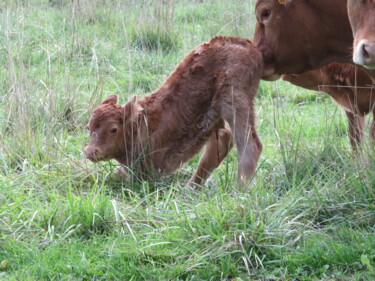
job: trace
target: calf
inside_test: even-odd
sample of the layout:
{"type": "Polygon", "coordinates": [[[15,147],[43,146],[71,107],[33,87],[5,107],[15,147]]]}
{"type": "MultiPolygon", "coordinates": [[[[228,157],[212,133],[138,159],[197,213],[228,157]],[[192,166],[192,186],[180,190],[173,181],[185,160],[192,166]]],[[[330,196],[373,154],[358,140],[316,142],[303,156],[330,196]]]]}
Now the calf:
{"type": "Polygon", "coordinates": [[[139,163],[138,173],[143,175],[150,171],[172,173],[199,152],[205,144],[205,149],[195,173],[189,181],[189,185],[202,184],[227,155],[232,147],[232,137],[237,146],[238,156],[238,182],[243,185],[253,174],[262,149],[262,145],[256,132],[254,107],[253,103],[262,70],[262,61],[261,56],[249,40],[232,37],[215,37],[210,42],[201,44],[188,54],[158,90],[139,100],[134,97],[124,105],[118,105],[118,98],[115,94],[108,97],[93,111],[89,121],[90,140],[85,152],[87,158],[92,161],[115,159],[120,163],[127,166],[139,163]]]}
{"type": "MultiPolygon", "coordinates": [[[[317,70],[310,71],[303,74],[282,75],[282,79],[290,82],[295,85],[303,87],[311,90],[327,92],[338,104],[344,108],[348,119],[349,127],[350,142],[353,150],[357,150],[358,146],[361,142],[364,132],[364,119],[367,114],[372,112],[375,117],[375,91],[374,82],[369,74],[363,68],[348,64],[332,63],[317,70]]],[[[371,138],[375,139],[375,123],[373,119],[371,127],[371,138]]]]}

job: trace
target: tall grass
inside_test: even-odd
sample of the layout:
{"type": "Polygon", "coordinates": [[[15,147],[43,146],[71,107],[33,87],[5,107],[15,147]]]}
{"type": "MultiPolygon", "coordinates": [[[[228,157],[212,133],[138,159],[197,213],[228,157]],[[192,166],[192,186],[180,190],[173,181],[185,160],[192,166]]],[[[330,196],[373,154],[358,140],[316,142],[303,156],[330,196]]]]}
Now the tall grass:
{"type": "Polygon", "coordinates": [[[91,164],[84,159],[82,149],[88,141],[88,134],[84,129],[92,108],[110,93],[118,93],[123,104],[133,93],[142,96],[157,88],[190,49],[218,34],[251,37],[255,21],[253,11],[254,1],[211,1],[52,0],[8,1],[0,3],[0,205],[0,280],[291,280],[372,280],[374,276],[375,250],[374,227],[375,223],[374,176],[375,157],[372,145],[365,141],[362,156],[354,155],[349,149],[345,114],[324,95],[305,91],[282,82],[261,84],[257,101],[258,130],[265,147],[248,193],[236,187],[236,152],[231,153],[205,185],[194,191],[183,186],[197,165],[198,156],[176,174],[145,181],[124,182],[113,176],[116,163],[91,164]]]}

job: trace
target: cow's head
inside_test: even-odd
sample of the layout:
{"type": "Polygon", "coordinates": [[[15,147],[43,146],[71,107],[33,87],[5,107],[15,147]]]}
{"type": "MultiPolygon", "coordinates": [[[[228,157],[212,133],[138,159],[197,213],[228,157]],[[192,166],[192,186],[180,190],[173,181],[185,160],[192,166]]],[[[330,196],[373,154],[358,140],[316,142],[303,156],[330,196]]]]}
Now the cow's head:
{"type": "Polygon", "coordinates": [[[348,0],[348,12],[350,21],[352,28],[354,39],[353,61],[357,64],[363,65],[367,68],[371,69],[375,69],[375,0],[348,0]]]}
{"type": "Polygon", "coordinates": [[[138,117],[143,110],[137,101],[136,97],[133,97],[129,102],[122,106],[118,104],[118,95],[110,95],[93,111],[88,123],[87,127],[90,133],[90,140],[88,145],[85,150],[85,157],[94,162],[105,160],[115,159],[125,164],[127,155],[127,151],[131,146],[132,134],[134,131],[138,117]]]}
{"type": "Polygon", "coordinates": [[[263,56],[265,66],[263,74],[263,79],[268,80],[274,80],[279,78],[281,74],[300,73],[317,68],[326,64],[331,61],[349,61],[350,57],[352,41],[352,36],[346,8],[346,1],[340,0],[256,0],[255,9],[257,21],[253,41],[254,45],[259,49],[263,56]]]}

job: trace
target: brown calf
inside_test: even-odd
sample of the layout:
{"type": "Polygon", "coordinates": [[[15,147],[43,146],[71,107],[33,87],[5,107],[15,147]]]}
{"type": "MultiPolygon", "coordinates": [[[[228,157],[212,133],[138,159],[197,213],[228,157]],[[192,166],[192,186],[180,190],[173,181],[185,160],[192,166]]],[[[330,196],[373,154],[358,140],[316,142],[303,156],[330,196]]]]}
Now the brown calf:
{"type": "Polygon", "coordinates": [[[115,159],[122,164],[128,166],[138,162],[140,175],[150,171],[172,173],[196,154],[206,145],[197,170],[190,180],[189,185],[201,184],[228,154],[232,146],[232,133],[238,150],[238,181],[242,184],[253,175],[262,147],[256,131],[253,100],[256,93],[262,70],[262,58],[251,42],[245,39],[229,37],[215,37],[210,42],[201,44],[188,54],[160,88],[151,94],[138,100],[134,97],[123,106],[117,104],[118,100],[116,95],[108,96],[93,112],[89,121],[90,141],[85,151],[86,157],[92,161],[115,159]]]}
{"type": "MultiPolygon", "coordinates": [[[[350,140],[353,150],[357,150],[358,146],[361,142],[364,132],[364,119],[367,114],[372,112],[375,117],[375,91],[374,82],[369,74],[363,68],[348,64],[332,63],[317,70],[310,71],[303,74],[282,75],[282,79],[290,82],[295,85],[303,87],[311,90],[327,92],[338,104],[344,108],[348,119],[350,140]]],[[[375,139],[375,123],[373,120],[371,127],[371,138],[375,139]]]]}

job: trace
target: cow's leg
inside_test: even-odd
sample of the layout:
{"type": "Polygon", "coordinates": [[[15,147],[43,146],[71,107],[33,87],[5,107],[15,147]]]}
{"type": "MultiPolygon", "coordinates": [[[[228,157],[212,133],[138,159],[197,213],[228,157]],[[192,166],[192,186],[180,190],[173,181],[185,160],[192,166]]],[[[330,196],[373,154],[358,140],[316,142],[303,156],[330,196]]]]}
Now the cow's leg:
{"type": "Polygon", "coordinates": [[[374,142],[375,140],[375,110],[373,110],[373,118],[370,130],[370,136],[372,141],[374,142]]]}
{"type": "Polygon", "coordinates": [[[256,170],[256,166],[262,150],[262,144],[257,133],[255,123],[255,115],[252,95],[238,95],[239,99],[232,102],[232,118],[228,121],[232,129],[237,147],[238,155],[238,181],[239,185],[245,185],[251,178],[256,170]]]}
{"type": "Polygon", "coordinates": [[[357,115],[352,113],[348,111],[345,111],[348,119],[349,133],[350,143],[353,151],[358,151],[364,134],[364,130],[365,120],[364,116],[357,115]]]}
{"type": "Polygon", "coordinates": [[[224,127],[217,130],[212,133],[207,142],[203,153],[200,159],[198,167],[195,173],[188,183],[188,186],[194,187],[192,186],[203,184],[209,176],[213,170],[217,168],[223,160],[228,154],[232,147],[233,147],[232,134],[229,128],[224,127]]]}

